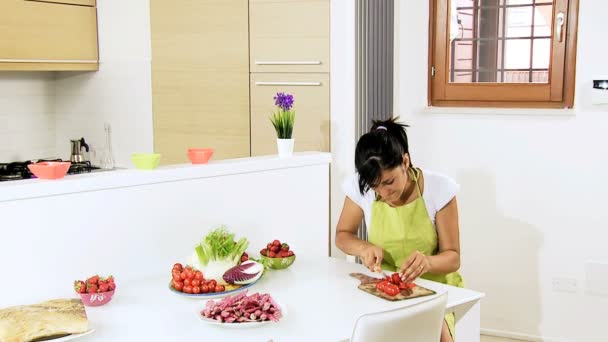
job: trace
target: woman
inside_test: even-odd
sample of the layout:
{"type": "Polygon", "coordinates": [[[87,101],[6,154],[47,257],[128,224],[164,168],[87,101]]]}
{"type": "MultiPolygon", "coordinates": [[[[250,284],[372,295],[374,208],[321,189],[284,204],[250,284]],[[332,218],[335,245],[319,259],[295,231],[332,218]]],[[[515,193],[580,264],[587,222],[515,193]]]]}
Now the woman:
{"type": "MultiPolygon", "coordinates": [[[[403,281],[410,282],[419,277],[455,286],[463,286],[462,279],[457,272],[460,265],[460,255],[458,213],[455,195],[460,187],[451,179],[439,174],[413,167],[410,157],[405,125],[397,123],[395,118],[385,121],[375,121],[370,132],[362,136],[356,145],[355,158],[356,174],[342,185],[346,196],[342,212],[336,230],[336,244],[343,252],[360,257],[364,265],[374,272],[384,269],[399,273],[403,281]],[[357,238],[358,227],[364,217],[368,232],[368,242],[357,238]]],[[[441,335],[441,342],[453,342],[454,318],[452,314],[446,316],[441,335]]]]}

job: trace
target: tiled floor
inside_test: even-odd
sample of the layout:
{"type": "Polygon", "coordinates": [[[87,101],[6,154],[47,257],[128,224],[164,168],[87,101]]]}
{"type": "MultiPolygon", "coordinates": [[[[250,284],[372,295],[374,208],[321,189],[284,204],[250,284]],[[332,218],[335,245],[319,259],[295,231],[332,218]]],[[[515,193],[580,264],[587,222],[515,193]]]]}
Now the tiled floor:
{"type": "Polygon", "coordinates": [[[521,342],[521,340],[516,340],[505,338],[496,337],[481,335],[481,342],[521,342]]]}

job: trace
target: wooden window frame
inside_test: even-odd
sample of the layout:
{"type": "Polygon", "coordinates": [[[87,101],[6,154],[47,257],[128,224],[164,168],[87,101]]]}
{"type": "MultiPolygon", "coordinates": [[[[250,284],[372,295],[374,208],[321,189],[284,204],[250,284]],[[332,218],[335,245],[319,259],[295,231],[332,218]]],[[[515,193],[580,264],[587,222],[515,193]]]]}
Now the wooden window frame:
{"type": "MultiPolygon", "coordinates": [[[[449,0],[429,0],[430,8],[429,24],[428,89],[428,105],[442,107],[481,107],[534,108],[572,108],[574,104],[577,35],[579,0],[554,0],[554,13],[562,12],[567,13],[563,27],[565,35],[561,44],[552,38],[552,45],[549,79],[549,83],[449,83],[449,42],[447,36],[449,21],[449,0]],[[439,29],[438,25],[442,25],[443,29],[439,29]]],[[[552,33],[554,27],[552,22],[552,33]]]]}

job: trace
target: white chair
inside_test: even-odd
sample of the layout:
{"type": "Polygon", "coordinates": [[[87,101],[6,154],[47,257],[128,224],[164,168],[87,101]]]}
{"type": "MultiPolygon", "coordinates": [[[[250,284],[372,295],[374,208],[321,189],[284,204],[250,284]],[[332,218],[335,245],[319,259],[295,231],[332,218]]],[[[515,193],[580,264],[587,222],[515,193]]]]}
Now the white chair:
{"type": "Polygon", "coordinates": [[[364,314],[358,318],[355,324],[350,342],[371,342],[396,341],[419,342],[439,342],[447,301],[447,292],[438,296],[414,305],[377,313],[364,314]]]}

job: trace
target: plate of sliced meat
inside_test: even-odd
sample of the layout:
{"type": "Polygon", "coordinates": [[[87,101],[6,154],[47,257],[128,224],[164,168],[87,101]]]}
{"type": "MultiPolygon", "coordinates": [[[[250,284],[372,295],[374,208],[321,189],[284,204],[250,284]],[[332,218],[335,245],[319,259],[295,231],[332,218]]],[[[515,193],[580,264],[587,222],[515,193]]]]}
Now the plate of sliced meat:
{"type": "Polygon", "coordinates": [[[266,293],[255,293],[248,296],[246,291],[233,296],[228,296],[221,299],[211,300],[207,301],[203,307],[198,307],[195,313],[200,320],[207,324],[216,325],[228,328],[250,328],[259,327],[267,324],[279,322],[285,319],[287,311],[285,306],[266,293]]]}

